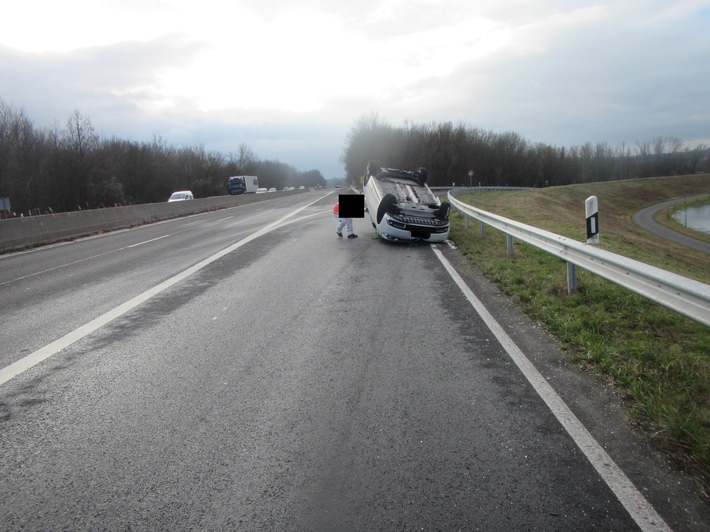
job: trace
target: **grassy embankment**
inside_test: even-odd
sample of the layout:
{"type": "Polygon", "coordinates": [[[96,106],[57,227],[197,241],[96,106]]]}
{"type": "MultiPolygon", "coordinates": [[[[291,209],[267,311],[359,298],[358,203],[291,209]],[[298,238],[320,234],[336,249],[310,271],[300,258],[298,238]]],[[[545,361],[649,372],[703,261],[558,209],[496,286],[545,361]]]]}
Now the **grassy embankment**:
{"type": "MultiPolygon", "coordinates": [[[[515,242],[515,257],[508,258],[504,234],[487,227],[485,237],[480,239],[477,220],[472,221],[468,230],[460,213],[452,216],[451,237],[462,252],[488,277],[535,319],[543,323],[562,343],[574,360],[614,383],[641,429],[652,442],[697,479],[706,492],[710,494],[710,328],[693,321],[578,268],[578,294],[567,295],[566,269],[562,261],[527,244],[515,242]]],[[[635,226],[631,215],[644,207],[675,198],[710,193],[710,175],[701,175],[597,183],[512,192],[475,192],[458,197],[463,201],[479,208],[583,242],[586,238],[584,200],[591,195],[598,196],[601,248],[710,284],[710,256],[666,241],[635,226]]],[[[659,220],[675,228],[682,227],[662,212],[659,220]]]]}

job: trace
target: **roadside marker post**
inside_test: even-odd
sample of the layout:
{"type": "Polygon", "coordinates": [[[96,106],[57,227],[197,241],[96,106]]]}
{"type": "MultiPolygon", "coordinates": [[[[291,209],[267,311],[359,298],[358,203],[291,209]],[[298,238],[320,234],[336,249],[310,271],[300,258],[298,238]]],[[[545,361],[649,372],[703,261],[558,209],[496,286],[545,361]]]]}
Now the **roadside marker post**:
{"type": "Polygon", "coordinates": [[[586,228],[587,226],[587,244],[594,244],[599,243],[599,234],[598,211],[598,201],[596,196],[591,196],[585,200],[586,228]]]}

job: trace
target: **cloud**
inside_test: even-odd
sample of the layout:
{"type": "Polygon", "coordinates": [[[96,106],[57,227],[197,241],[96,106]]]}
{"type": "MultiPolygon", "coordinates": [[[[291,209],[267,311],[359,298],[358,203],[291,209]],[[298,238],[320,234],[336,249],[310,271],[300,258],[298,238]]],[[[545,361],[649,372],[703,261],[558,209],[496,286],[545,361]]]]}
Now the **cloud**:
{"type": "Polygon", "coordinates": [[[168,143],[202,145],[209,149],[233,151],[244,141],[262,158],[275,158],[304,169],[320,168],[327,177],[343,171],[339,159],[348,130],[360,116],[375,112],[391,123],[449,121],[497,131],[515,131],[529,140],[567,146],[589,142],[631,143],[669,134],[686,140],[710,143],[706,88],[710,79],[710,2],[698,0],[663,1],[499,0],[369,0],[344,4],[323,0],[243,0],[236,4],[210,0],[197,3],[186,0],[66,0],[62,3],[28,0],[8,5],[9,15],[0,21],[0,98],[23,108],[40,125],[62,122],[78,108],[103,135],[141,140],[161,134],[168,143]]]}
{"type": "MultiPolygon", "coordinates": [[[[689,141],[708,141],[708,115],[701,108],[710,71],[702,59],[710,47],[701,23],[678,26],[667,19],[665,24],[657,17],[645,19],[640,11],[629,12],[628,5],[617,9],[610,5],[604,8],[583,9],[550,15],[509,29],[510,45],[487,57],[471,60],[446,78],[446,83],[456,88],[439,100],[447,102],[431,116],[460,116],[461,120],[486,128],[516,131],[534,141],[565,145],[581,144],[588,141],[631,142],[660,135],[676,135],[689,141]]],[[[432,93],[440,95],[447,89],[443,88],[432,93]]]]}
{"type": "Polygon", "coordinates": [[[183,65],[203,48],[204,44],[190,42],[183,36],[165,36],[146,43],[133,42],[86,48],[71,52],[53,53],[36,53],[20,52],[0,46],[0,63],[3,75],[0,79],[0,93],[16,95],[14,99],[25,98],[28,105],[35,104],[41,109],[61,111],[85,106],[94,109],[113,108],[119,103],[122,108],[134,107],[138,110],[161,106],[166,93],[161,90],[161,77],[166,70],[183,65]]]}

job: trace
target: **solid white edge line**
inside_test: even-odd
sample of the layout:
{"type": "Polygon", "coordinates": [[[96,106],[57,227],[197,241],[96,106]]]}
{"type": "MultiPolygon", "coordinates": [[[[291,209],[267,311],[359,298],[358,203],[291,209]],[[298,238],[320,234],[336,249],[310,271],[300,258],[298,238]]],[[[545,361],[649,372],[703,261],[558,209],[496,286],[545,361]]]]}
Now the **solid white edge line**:
{"type": "Polygon", "coordinates": [[[112,321],[160,293],[212,263],[237,249],[277,228],[285,221],[327,196],[323,196],[312,202],[305,205],[222,250],[167,280],[109,311],[60,338],[0,370],[0,385],[5,383],[112,321]]]}
{"type": "Polygon", "coordinates": [[[545,403],[616,496],[638,526],[644,531],[667,531],[671,530],[662,518],[583,425],[561,398],[518,347],[475,295],[438,248],[431,247],[435,254],[449,274],[462,291],[473,307],[545,403]]]}

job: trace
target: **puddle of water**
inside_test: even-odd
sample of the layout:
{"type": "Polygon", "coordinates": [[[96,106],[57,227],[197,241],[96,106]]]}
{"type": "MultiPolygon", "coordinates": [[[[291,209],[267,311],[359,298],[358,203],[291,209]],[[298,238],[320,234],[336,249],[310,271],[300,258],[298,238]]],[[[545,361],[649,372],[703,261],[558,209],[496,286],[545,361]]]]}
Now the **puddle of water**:
{"type": "Polygon", "coordinates": [[[692,207],[688,207],[673,214],[673,218],[679,223],[691,229],[710,234],[710,205],[703,205],[705,206],[692,207]]]}

